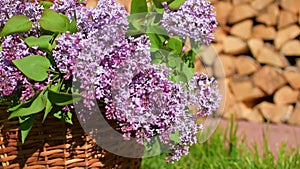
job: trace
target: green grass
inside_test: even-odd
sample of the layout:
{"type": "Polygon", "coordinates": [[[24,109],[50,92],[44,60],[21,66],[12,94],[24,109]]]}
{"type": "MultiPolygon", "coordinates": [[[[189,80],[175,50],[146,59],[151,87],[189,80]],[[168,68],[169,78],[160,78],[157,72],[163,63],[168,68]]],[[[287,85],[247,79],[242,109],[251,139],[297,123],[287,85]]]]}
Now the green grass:
{"type": "Polygon", "coordinates": [[[211,137],[209,141],[202,144],[198,144],[191,147],[190,154],[184,157],[179,161],[172,164],[167,164],[164,159],[165,159],[165,155],[162,155],[143,159],[142,165],[142,169],[300,169],[300,148],[287,151],[286,147],[283,143],[279,151],[277,160],[268,148],[268,141],[264,135],[264,152],[265,152],[263,156],[259,155],[257,146],[256,145],[252,148],[246,147],[242,140],[238,140],[238,137],[236,136],[237,126],[233,124],[232,120],[228,128],[224,131],[218,129],[216,133],[211,137]]]}

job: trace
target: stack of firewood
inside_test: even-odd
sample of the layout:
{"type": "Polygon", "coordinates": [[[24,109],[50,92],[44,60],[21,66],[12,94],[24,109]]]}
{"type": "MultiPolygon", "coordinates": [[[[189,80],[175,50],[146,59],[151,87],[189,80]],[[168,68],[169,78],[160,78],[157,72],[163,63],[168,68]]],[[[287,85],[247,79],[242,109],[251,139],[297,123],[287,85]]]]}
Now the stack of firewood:
{"type": "MultiPolygon", "coordinates": [[[[300,125],[300,101],[299,97],[300,81],[300,0],[212,0],[217,14],[217,18],[219,25],[215,33],[216,36],[213,48],[219,56],[209,57],[205,55],[213,55],[212,52],[206,51],[201,54],[202,62],[205,67],[207,72],[219,78],[224,78],[226,88],[224,117],[229,118],[232,114],[238,119],[245,119],[250,121],[259,122],[269,121],[275,123],[279,123],[286,122],[290,124],[296,124],[300,125]]],[[[202,72],[201,66],[197,66],[197,70],[202,72]]]]}

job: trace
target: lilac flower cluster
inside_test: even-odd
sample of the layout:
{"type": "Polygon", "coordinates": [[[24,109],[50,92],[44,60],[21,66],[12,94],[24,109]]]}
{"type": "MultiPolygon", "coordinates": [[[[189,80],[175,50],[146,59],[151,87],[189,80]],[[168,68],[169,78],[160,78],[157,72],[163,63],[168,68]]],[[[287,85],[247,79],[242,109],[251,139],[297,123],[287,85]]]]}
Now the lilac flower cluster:
{"type": "Polygon", "coordinates": [[[66,15],[70,20],[73,19],[74,15],[74,11],[76,11],[76,9],[83,8],[84,8],[84,4],[78,2],[80,1],[76,0],[63,0],[65,1],[58,0],[54,0],[54,4],[50,7],[50,9],[60,13],[66,15]]]}
{"type": "MultiPolygon", "coordinates": [[[[100,39],[95,38],[91,39],[84,40],[84,48],[77,59],[76,64],[76,70],[74,76],[75,81],[79,81],[81,85],[82,92],[81,94],[84,98],[83,103],[85,107],[91,110],[94,105],[95,107],[94,98],[94,94],[97,99],[101,99],[106,98],[106,103],[110,105],[111,95],[111,85],[118,86],[127,82],[133,75],[132,71],[138,69],[145,68],[149,64],[151,59],[150,56],[149,41],[147,37],[143,36],[137,38],[133,38],[125,39],[125,36],[122,41],[117,41],[110,47],[100,39]],[[121,69],[122,66],[122,72],[119,72],[121,69]],[[113,81],[113,79],[118,79],[118,81],[116,80],[113,81]]],[[[107,113],[109,119],[113,113],[107,113]]]]}
{"type": "Polygon", "coordinates": [[[39,4],[37,0],[33,3],[28,0],[17,0],[13,1],[9,0],[2,0],[1,2],[0,15],[0,28],[4,26],[10,17],[17,15],[24,15],[28,17],[33,23],[33,27],[30,33],[32,35],[38,35],[38,31],[40,27],[38,21],[40,18],[44,8],[40,5],[39,4]]]}
{"type": "Polygon", "coordinates": [[[165,11],[161,22],[162,26],[166,29],[171,36],[176,35],[180,37],[185,39],[185,38],[189,37],[195,40],[195,41],[199,41],[203,44],[209,45],[214,38],[213,33],[217,26],[216,14],[212,12],[214,8],[208,0],[186,0],[184,4],[177,9],[170,9],[165,2],[165,11]]]}
{"type": "Polygon", "coordinates": [[[76,15],[77,27],[79,32],[80,32],[88,37],[97,36],[107,43],[111,45],[114,41],[118,41],[120,39],[124,38],[126,30],[127,30],[128,24],[127,18],[128,14],[125,9],[125,7],[116,3],[116,0],[98,1],[97,7],[91,8],[86,8],[83,3],[78,3],[78,0],[70,0],[64,1],[54,0],[55,4],[50,8],[69,17],[70,21],[76,15]]]}
{"type": "MultiPolygon", "coordinates": [[[[104,100],[106,106],[106,110],[105,114],[107,119],[116,121],[125,139],[137,138],[138,143],[143,144],[146,142],[151,142],[151,138],[158,135],[161,142],[170,147],[170,156],[168,160],[172,161],[180,159],[182,155],[188,153],[189,146],[197,142],[196,133],[203,129],[202,125],[197,123],[198,116],[202,117],[210,114],[217,109],[220,100],[217,86],[214,80],[209,78],[203,74],[196,76],[195,75],[188,85],[174,83],[168,79],[170,70],[164,66],[152,65],[150,54],[150,44],[147,36],[141,36],[137,38],[131,38],[125,39],[125,29],[127,25],[127,21],[123,20],[123,28],[119,26],[119,31],[115,31],[116,28],[109,30],[115,32],[122,32],[113,34],[118,36],[118,38],[108,38],[109,33],[99,31],[99,27],[104,28],[109,28],[115,24],[122,25],[109,19],[102,23],[103,25],[92,24],[93,20],[85,19],[87,15],[79,16],[85,12],[78,12],[78,21],[80,32],[91,32],[83,42],[84,49],[82,49],[76,60],[76,67],[74,73],[75,82],[79,82],[81,93],[83,100],[84,109],[78,113],[81,120],[86,121],[93,112],[94,108],[97,104],[94,99],[104,100]],[[198,105],[198,114],[191,114],[188,108],[189,105],[198,105]],[[175,132],[179,133],[180,144],[170,140],[171,136],[175,132]]],[[[96,18],[100,18],[104,15],[99,11],[96,18]]],[[[92,11],[92,9],[80,9],[83,11],[92,11]]]]}
{"type": "MultiPolygon", "coordinates": [[[[92,111],[95,104],[94,96],[99,100],[104,99],[106,106],[106,118],[116,121],[120,127],[120,131],[123,133],[124,139],[137,138],[138,143],[150,142],[152,137],[159,135],[160,141],[165,144],[170,146],[171,151],[169,160],[172,161],[180,159],[182,155],[188,153],[188,147],[197,142],[196,133],[203,129],[202,125],[197,123],[197,118],[209,115],[218,108],[220,99],[217,86],[216,81],[203,74],[195,75],[191,81],[187,84],[178,84],[173,82],[168,79],[170,70],[163,65],[151,65],[149,42],[148,37],[142,36],[138,38],[131,38],[115,43],[107,53],[98,51],[103,45],[97,40],[92,43],[87,43],[77,62],[75,74],[75,79],[80,80],[84,106],[92,111]],[[179,131],[179,138],[183,145],[170,141],[171,134],[179,131]],[[198,114],[191,114],[187,106],[192,106],[198,105],[198,114]]],[[[80,117],[86,120],[92,112],[90,112],[86,110],[80,113],[80,117]]]]}
{"type": "Polygon", "coordinates": [[[24,41],[21,39],[19,35],[9,35],[4,38],[2,42],[2,49],[0,52],[0,82],[1,80],[0,89],[0,98],[6,96],[12,95],[15,91],[21,90],[21,96],[20,101],[25,102],[29,100],[35,94],[34,90],[43,90],[44,82],[40,83],[34,82],[25,76],[16,68],[12,62],[12,60],[17,60],[27,56],[34,55],[40,55],[45,56],[45,53],[37,49],[32,48],[28,48],[24,41]]]}
{"type": "Polygon", "coordinates": [[[52,54],[57,66],[62,73],[65,73],[64,78],[66,80],[68,80],[73,73],[76,62],[81,50],[83,49],[82,38],[83,40],[83,35],[80,33],[72,34],[72,35],[69,33],[65,33],[60,36],[60,37],[56,39],[56,45],[54,49],[52,50],[52,54]]]}
{"type": "Polygon", "coordinates": [[[116,3],[116,0],[108,0],[106,1],[98,1],[96,8],[77,8],[76,12],[77,18],[77,24],[79,32],[83,33],[89,37],[96,36],[105,42],[111,45],[113,42],[118,41],[123,38],[124,38],[126,30],[127,30],[128,24],[127,18],[128,14],[123,6],[116,3]]]}

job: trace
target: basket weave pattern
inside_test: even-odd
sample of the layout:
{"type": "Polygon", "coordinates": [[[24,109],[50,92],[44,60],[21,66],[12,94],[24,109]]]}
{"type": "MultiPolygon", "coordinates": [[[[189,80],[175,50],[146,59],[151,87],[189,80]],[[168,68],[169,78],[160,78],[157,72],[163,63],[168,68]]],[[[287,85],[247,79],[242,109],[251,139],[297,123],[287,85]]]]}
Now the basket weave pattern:
{"type": "Polygon", "coordinates": [[[76,168],[96,168],[119,169],[139,169],[141,164],[141,159],[134,159],[117,156],[102,149],[94,143],[90,137],[86,136],[76,117],[73,118],[73,125],[67,124],[49,115],[44,123],[42,123],[42,119],[43,113],[40,113],[24,144],[21,143],[21,137],[18,119],[6,120],[9,114],[6,110],[7,106],[0,106],[0,168],[10,169],[11,168],[25,168],[30,169],[51,168],[55,169],[76,168]]]}

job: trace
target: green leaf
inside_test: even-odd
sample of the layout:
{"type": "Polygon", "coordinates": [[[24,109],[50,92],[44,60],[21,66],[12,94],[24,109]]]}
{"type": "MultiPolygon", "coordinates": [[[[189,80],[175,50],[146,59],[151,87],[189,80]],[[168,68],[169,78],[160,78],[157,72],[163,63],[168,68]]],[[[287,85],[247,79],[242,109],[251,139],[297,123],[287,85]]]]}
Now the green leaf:
{"type": "Polygon", "coordinates": [[[172,79],[175,81],[173,82],[188,82],[187,78],[185,74],[181,72],[177,72],[175,76],[174,75],[172,79]]]}
{"type": "Polygon", "coordinates": [[[152,26],[148,26],[146,32],[147,33],[154,33],[160,35],[168,35],[167,31],[162,26],[156,25],[150,25],[152,26]]]}
{"type": "Polygon", "coordinates": [[[180,38],[176,36],[174,36],[170,39],[169,40],[166,46],[167,47],[173,50],[176,54],[180,54],[182,49],[183,44],[180,38]]]}
{"type": "Polygon", "coordinates": [[[40,22],[42,28],[49,31],[53,32],[62,33],[66,32],[69,28],[70,24],[67,17],[64,15],[58,13],[52,10],[48,9],[46,9],[42,15],[42,16],[39,22],[40,22]]]}
{"type": "Polygon", "coordinates": [[[164,8],[162,4],[160,3],[162,3],[161,0],[153,0],[153,2],[156,8],[164,8]]]}
{"type": "Polygon", "coordinates": [[[36,46],[40,47],[38,48],[42,50],[52,51],[52,46],[50,42],[52,38],[52,36],[50,35],[42,35],[44,36],[40,36],[39,38],[32,36],[29,37],[24,40],[26,44],[30,47],[36,46]]]}
{"type": "Polygon", "coordinates": [[[66,15],[60,14],[63,19],[64,17],[66,25],[66,30],[70,30],[70,21],[68,17],[66,15]]]}
{"type": "Polygon", "coordinates": [[[159,138],[157,136],[155,137],[150,138],[152,139],[151,143],[145,142],[144,146],[145,146],[144,156],[146,157],[150,157],[155,155],[160,154],[163,152],[162,148],[160,144],[159,138]]]}
{"type": "Polygon", "coordinates": [[[51,102],[48,98],[48,90],[46,90],[44,94],[44,95],[47,100],[45,108],[45,110],[42,122],[43,124],[46,119],[48,115],[51,111],[53,107],[52,103],[51,102]]]}
{"type": "Polygon", "coordinates": [[[77,26],[77,22],[76,19],[77,21],[76,11],[74,11],[74,15],[70,24],[70,26],[69,30],[71,33],[75,33],[78,32],[77,26]]]}
{"type": "Polygon", "coordinates": [[[184,5],[185,0],[174,0],[173,2],[168,5],[170,9],[178,9],[183,3],[184,5]]]}
{"type": "Polygon", "coordinates": [[[162,45],[162,43],[157,35],[158,34],[151,33],[146,34],[148,35],[150,42],[151,46],[150,47],[151,52],[154,52],[160,49],[161,49],[162,45]]]}
{"type": "Polygon", "coordinates": [[[39,4],[45,8],[43,9],[48,9],[54,4],[52,2],[44,1],[40,2],[39,4]]]}
{"type": "Polygon", "coordinates": [[[182,67],[182,72],[186,75],[187,79],[188,82],[194,75],[194,68],[189,67],[188,64],[184,63],[182,67]]]}
{"type": "Polygon", "coordinates": [[[32,27],[32,22],[24,15],[15,15],[9,19],[0,33],[0,37],[2,37],[6,36],[10,34],[17,33],[28,32],[32,27]]]}
{"type": "Polygon", "coordinates": [[[131,14],[142,13],[148,12],[147,1],[145,0],[132,0],[131,5],[131,10],[130,12],[131,14]]]}
{"type": "Polygon", "coordinates": [[[170,139],[171,140],[175,142],[175,143],[182,144],[182,143],[179,137],[179,133],[177,130],[176,132],[171,134],[170,139]]]}
{"type": "Polygon", "coordinates": [[[22,143],[24,143],[26,138],[27,138],[28,134],[32,127],[34,123],[36,118],[36,114],[32,115],[24,117],[19,117],[20,128],[21,130],[21,135],[22,143]]]}
{"type": "Polygon", "coordinates": [[[72,113],[71,112],[67,112],[67,117],[66,115],[64,119],[65,121],[66,122],[70,124],[73,124],[72,119],[72,113]]]}
{"type": "Polygon", "coordinates": [[[72,104],[80,100],[81,99],[81,95],[77,94],[73,94],[63,93],[51,90],[50,88],[49,90],[48,97],[51,102],[56,105],[61,106],[72,104]]]}
{"type": "Polygon", "coordinates": [[[34,98],[30,101],[24,104],[17,109],[11,113],[8,119],[10,119],[16,117],[28,116],[34,114],[41,112],[45,107],[46,103],[46,99],[41,92],[37,97],[34,98]]]}
{"type": "Polygon", "coordinates": [[[12,61],[17,68],[29,78],[36,81],[44,81],[48,76],[48,70],[50,66],[50,61],[45,57],[38,55],[35,55],[31,56],[25,57],[19,60],[14,60],[12,61]]]}
{"type": "Polygon", "coordinates": [[[154,64],[160,64],[162,62],[162,58],[163,58],[162,54],[158,52],[152,52],[151,55],[151,63],[154,64]]]}
{"type": "Polygon", "coordinates": [[[25,104],[26,103],[21,103],[17,105],[8,109],[8,111],[10,111],[11,112],[16,110],[25,104]]]}
{"type": "Polygon", "coordinates": [[[178,56],[173,54],[169,54],[171,55],[168,55],[168,67],[173,68],[180,67],[183,62],[181,58],[178,56]]]}
{"type": "Polygon", "coordinates": [[[73,124],[72,119],[72,113],[70,112],[64,113],[61,111],[59,111],[53,114],[54,116],[55,117],[66,122],[70,124],[73,124]]]}

